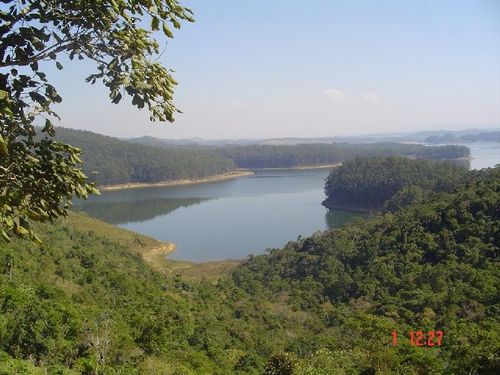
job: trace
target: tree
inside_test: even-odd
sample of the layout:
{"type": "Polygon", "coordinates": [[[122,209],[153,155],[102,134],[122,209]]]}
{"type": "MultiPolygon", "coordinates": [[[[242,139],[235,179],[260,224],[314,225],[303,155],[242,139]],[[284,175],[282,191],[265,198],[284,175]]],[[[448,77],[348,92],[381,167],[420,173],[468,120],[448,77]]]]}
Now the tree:
{"type": "Polygon", "coordinates": [[[63,70],[61,57],[66,54],[70,60],[90,60],[96,63],[98,69],[85,80],[91,84],[101,80],[110,92],[109,97],[113,103],[119,103],[125,94],[132,98],[132,104],[141,109],[147,106],[152,120],[174,122],[174,113],[179,112],[172,100],[175,83],[170,71],[152,58],[160,53],[160,45],[154,33],[161,30],[168,38],[173,38],[172,27],[178,29],[182,21],[193,22],[192,11],[182,6],[175,0],[3,0],[0,10],[0,234],[8,242],[11,231],[17,236],[29,235],[35,242],[39,241],[29,224],[31,220],[38,221],[52,220],[66,214],[74,196],[84,198],[97,191],[79,168],[81,150],[53,139],[55,132],[52,121],[59,116],[51,109],[52,104],[61,102],[61,98],[42,70],[50,63],[63,70]]]}

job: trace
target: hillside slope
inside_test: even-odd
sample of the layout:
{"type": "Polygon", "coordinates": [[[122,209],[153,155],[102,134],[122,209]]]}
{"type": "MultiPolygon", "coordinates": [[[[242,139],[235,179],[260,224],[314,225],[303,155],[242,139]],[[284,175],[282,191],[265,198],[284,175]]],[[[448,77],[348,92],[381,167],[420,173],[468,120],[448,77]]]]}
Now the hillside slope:
{"type": "Polygon", "coordinates": [[[106,185],[136,183],[153,183],[172,180],[189,179],[198,179],[233,171],[235,167],[234,161],[221,156],[210,150],[195,150],[178,148],[174,149],[165,149],[126,142],[118,139],[86,131],[62,128],[56,128],[56,140],[75,146],[83,150],[83,170],[89,177],[99,185],[106,185]]]}
{"type": "Polygon", "coordinates": [[[51,224],[36,226],[45,244],[40,247],[22,240],[0,245],[0,373],[101,374],[243,374],[281,373],[306,374],[491,374],[500,371],[500,309],[498,252],[500,247],[500,172],[499,168],[474,173],[467,185],[400,210],[292,242],[263,256],[251,257],[228,276],[215,283],[193,275],[204,268],[192,268],[188,278],[182,274],[183,265],[153,267],[145,261],[162,261],[150,252],[165,244],[79,215],[51,224]],[[411,345],[410,331],[444,331],[442,345],[432,347],[411,345]],[[398,332],[398,344],[393,346],[392,331],[398,332]]]}

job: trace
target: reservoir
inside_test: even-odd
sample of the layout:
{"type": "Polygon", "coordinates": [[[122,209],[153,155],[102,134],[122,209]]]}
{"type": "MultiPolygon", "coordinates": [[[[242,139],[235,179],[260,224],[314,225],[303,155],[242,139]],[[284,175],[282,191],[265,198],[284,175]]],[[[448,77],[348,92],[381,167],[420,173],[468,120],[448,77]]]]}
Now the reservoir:
{"type": "MultiPolygon", "coordinates": [[[[300,236],[309,236],[315,232],[339,226],[361,214],[327,209],[320,204],[325,198],[323,190],[324,182],[331,169],[288,170],[259,170],[254,175],[228,180],[199,184],[106,191],[100,196],[92,196],[86,201],[75,201],[75,209],[114,225],[164,241],[176,243],[176,250],[169,258],[198,262],[229,259],[243,259],[252,254],[264,254],[268,248],[281,247],[291,240],[295,240],[300,236]]],[[[469,167],[476,169],[491,167],[500,162],[500,143],[474,143],[466,145],[471,149],[472,158],[469,167]]]]}
{"type": "Polygon", "coordinates": [[[198,262],[229,259],[244,259],[250,254],[264,254],[267,248],[281,247],[291,240],[310,235],[316,231],[338,226],[361,214],[326,209],[320,204],[325,198],[323,191],[324,182],[331,169],[309,169],[305,170],[258,170],[254,175],[228,180],[201,184],[106,191],[100,196],[93,196],[86,201],[76,202],[75,209],[86,212],[91,216],[126,229],[161,240],[176,243],[176,250],[169,258],[198,262]]]}

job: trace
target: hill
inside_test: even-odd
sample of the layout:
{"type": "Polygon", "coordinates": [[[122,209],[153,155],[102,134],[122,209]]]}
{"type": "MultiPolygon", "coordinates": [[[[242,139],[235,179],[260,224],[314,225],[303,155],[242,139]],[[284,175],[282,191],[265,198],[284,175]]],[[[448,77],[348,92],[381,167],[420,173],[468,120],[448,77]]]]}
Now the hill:
{"type": "Polygon", "coordinates": [[[425,143],[436,144],[473,143],[474,142],[500,142],[500,131],[496,131],[492,132],[483,132],[475,134],[471,134],[459,135],[452,133],[442,134],[444,135],[431,136],[425,139],[425,143]]]}
{"type": "Polygon", "coordinates": [[[193,144],[176,144],[148,137],[127,141],[86,131],[63,128],[57,128],[56,140],[73,145],[83,150],[83,171],[98,185],[129,185],[145,183],[150,184],[169,181],[203,179],[232,172],[237,168],[285,168],[316,165],[334,164],[356,157],[391,156],[395,155],[414,158],[445,159],[467,158],[470,154],[470,150],[463,146],[436,146],[432,147],[392,143],[360,144],[320,144],[280,145],[244,145],[219,147],[193,144]]]}
{"type": "Polygon", "coordinates": [[[239,168],[284,168],[300,166],[330,164],[342,162],[357,157],[375,157],[402,156],[414,158],[439,159],[450,159],[467,158],[470,154],[470,150],[464,146],[437,146],[431,147],[415,144],[386,143],[358,144],[332,143],[334,144],[310,144],[288,145],[263,145],[229,146],[218,148],[220,155],[232,159],[239,168]]]}
{"type": "Polygon", "coordinates": [[[56,140],[70,144],[83,150],[83,170],[89,177],[99,185],[106,185],[136,183],[154,183],[172,180],[191,179],[198,179],[229,172],[235,170],[235,165],[232,160],[221,156],[211,150],[177,149],[166,149],[138,144],[134,144],[114,138],[86,131],[61,128],[56,128],[56,140]]]}
{"type": "Polygon", "coordinates": [[[322,203],[329,208],[340,208],[358,210],[380,210],[389,199],[394,198],[388,205],[397,209],[414,201],[423,199],[430,192],[451,192],[460,186],[465,180],[467,173],[467,169],[445,161],[432,161],[420,159],[412,159],[397,157],[390,157],[386,158],[358,158],[346,161],[341,167],[332,170],[326,181],[325,188],[326,200],[322,203]]]}
{"type": "Polygon", "coordinates": [[[429,200],[398,211],[289,243],[285,248],[272,250],[269,255],[254,257],[234,272],[235,283],[249,293],[267,299],[286,298],[295,309],[317,313],[331,331],[331,342],[327,345],[344,349],[345,356],[330,373],[492,374],[500,372],[500,302],[499,298],[500,272],[498,261],[500,246],[500,169],[479,172],[471,181],[450,194],[442,194],[429,200]],[[411,335],[420,330],[426,338],[419,348],[411,335]],[[428,332],[444,332],[443,345],[438,345],[428,332]],[[395,346],[392,332],[396,332],[400,340],[395,346]]]}
{"type": "Polygon", "coordinates": [[[452,192],[428,197],[405,208],[292,242],[263,256],[251,257],[241,265],[231,264],[232,274],[211,265],[194,266],[161,260],[166,244],[73,213],[68,220],[35,227],[45,243],[40,247],[21,239],[0,246],[0,373],[103,374],[121,373],[134,374],[388,374],[494,374],[500,369],[499,300],[500,272],[497,259],[500,246],[500,172],[499,168],[470,173],[469,181],[452,192]],[[426,344],[420,347],[409,339],[411,332],[425,331],[426,344]],[[445,333],[440,344],[433,338],[434,347],[427,346],[429,331],[445,333]],[[221,273],[221,279],[214,284],[214,269],[221,273]],[[398,334],[398,344],[393,346],[393,331],[398,334]]]}

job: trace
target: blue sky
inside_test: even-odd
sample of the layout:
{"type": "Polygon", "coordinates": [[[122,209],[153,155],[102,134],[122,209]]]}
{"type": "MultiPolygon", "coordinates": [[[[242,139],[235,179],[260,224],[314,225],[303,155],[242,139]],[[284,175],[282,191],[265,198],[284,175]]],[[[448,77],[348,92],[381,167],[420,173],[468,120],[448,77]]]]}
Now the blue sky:
{"type": "Polygon", "coordinates": [[[125,137],[147,135],[165,138],[248,138],[324,136],[437,129],[456,129],[500,126],[500,0],[383,1],[269,0],[214,1],[190,0],[182,3],[195,11],[196,24],[184,24],[159,61],[176,70],[175,77],[179,82],[174,99],[183,112],[172,125],[149,122],[147,113],[125,103],[117,105],[110,104],[105,89],[84,84],[84,76],[93,69],[89,64],[67,64],[62,72],[49,72],[65,100],[57,109],[63,118],[61,125],[125,137]]]}

